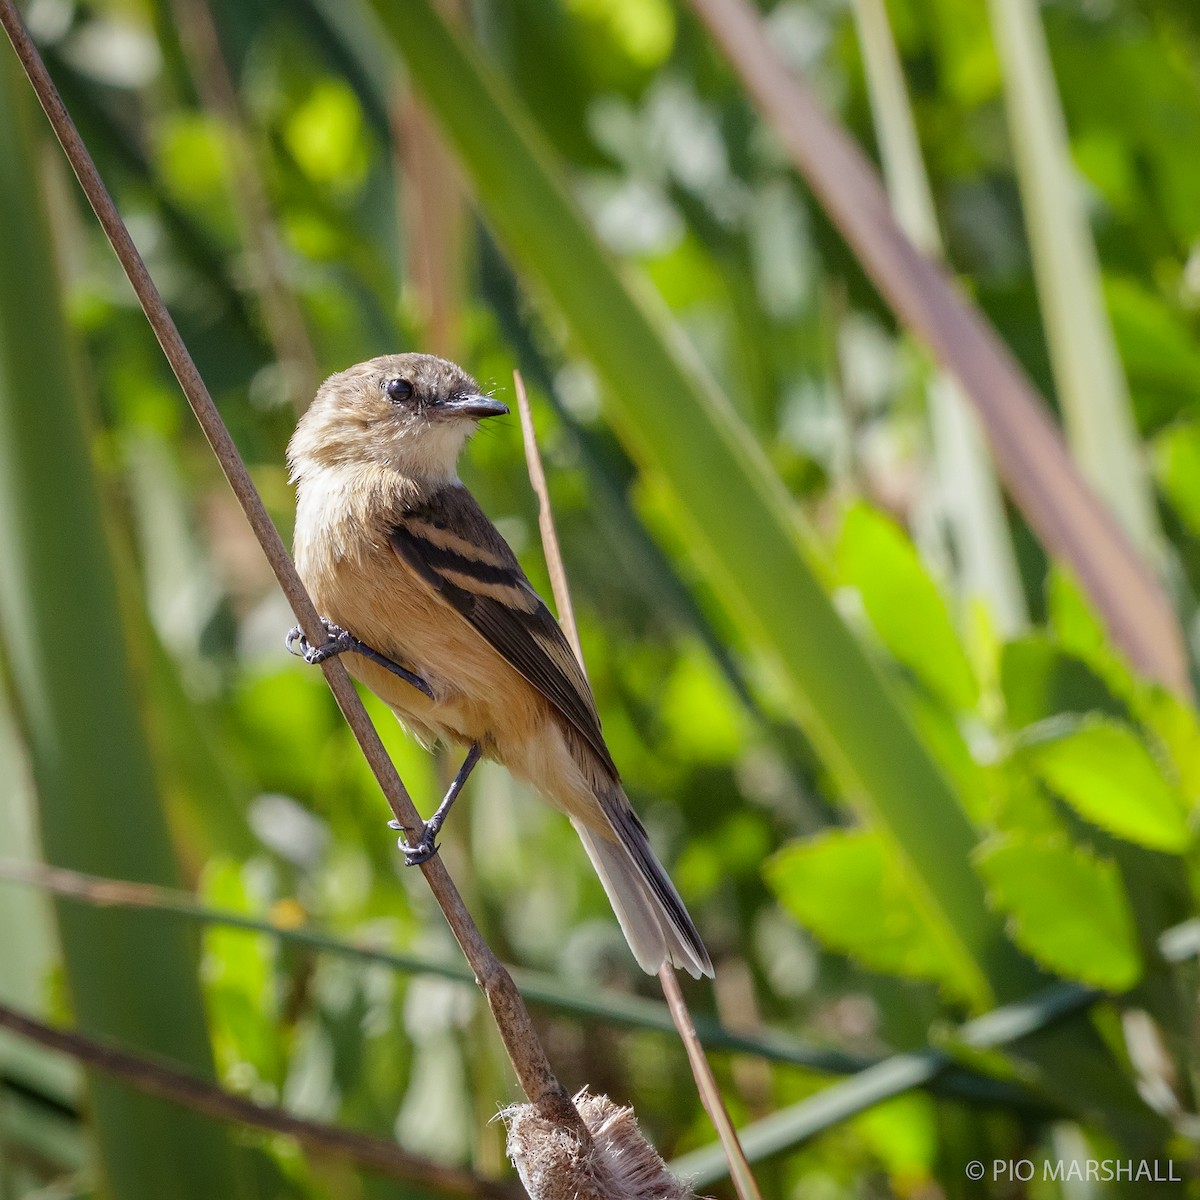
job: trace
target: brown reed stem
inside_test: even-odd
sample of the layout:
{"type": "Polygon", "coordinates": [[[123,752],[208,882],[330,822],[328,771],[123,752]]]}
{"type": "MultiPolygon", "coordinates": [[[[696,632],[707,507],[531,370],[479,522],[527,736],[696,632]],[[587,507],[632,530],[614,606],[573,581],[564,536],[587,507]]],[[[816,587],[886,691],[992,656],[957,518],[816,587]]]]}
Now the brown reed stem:
{"type": "MultiPolygon", "coordinates": [[[[34,45],[12,0],[0,0],[0,20],[68,159],[137,296],[143,310],[226,477],[306,637],[315,645],[325,640],[324,628],[238,451],[100,175],[34,45]]],[[[420,867],[483,991],[519,1081],[528,1099],[547,1117],[570,1126],[587,1143],[588,1133],[563,1086],[554,1075],[523,1001],[510,976],[479,933],[440,857],[434,856],[420,867]]],[[[392,811],[410,841],[418,840],[425,827],[340,661],[335,657],[322,664],[325,677],[392,811]]]]}
{"type": "MultiPolygon", "coordinates": [[[[668,963],[659,970],[658,977],[673,1020],[685,1049],[701,1101],[715,1128],[729,1165],[731,1177],[741,1200],[761,1200],[756,1181],[744,1153],[683,996],[673,967],[668,963]]],[[[536,439],[531,410],[522,376],[514,370],[514,387],[523,434],[528,473],[539,502],[539,528],[560,621],[582,669],[586,669],[555,526],[545,473],[536,439]]]]}
{"type": "Polygon", "coordinates": [[[290,1136],[308,1149],[350,1160],[358,1166],[446,1194],[513,1200],[522,1193],[512,1185],[412,1155],[392,1141],[296,1116],[278,1107],[256,1103],[167,1064],[76,1031],[54,1027],[0,1003],[0,1026],[26,1039],[65,1054],[144,1093],[228,1123],[258,1128],[290,1136]]]}
{"type": "Polygon", "coordinates": [[[744,86],[745,91],[895,314],[954,376],[975,408],[998,471],[1013,499],[1047,550],[1070,565],[1118,645],[1137,669],[1186,700],[1194,698],[1183,631],[1168,592],[1075,465],[1046,404],[989,323],[955,285],[948,273],[916,248],[899,227],[879,176],[856,142],[827,111],[810,88],[790,70],[771,41],[760,9],[746,0],[689,0],[689,5],[744,86]]]}

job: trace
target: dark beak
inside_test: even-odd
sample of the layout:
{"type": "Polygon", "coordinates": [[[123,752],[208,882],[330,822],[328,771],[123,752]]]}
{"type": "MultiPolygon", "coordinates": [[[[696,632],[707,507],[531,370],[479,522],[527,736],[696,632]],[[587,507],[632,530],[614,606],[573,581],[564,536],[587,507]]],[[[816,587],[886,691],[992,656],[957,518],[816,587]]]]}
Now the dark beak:
{"type": "Polygon", "coordinates": [[[436,406],[437,410],[446,415],[461,416],[479,420],[490,417],[508,415],[510,410],[504,403],[481,395],[461,395],[449,398],[436,406]]]}

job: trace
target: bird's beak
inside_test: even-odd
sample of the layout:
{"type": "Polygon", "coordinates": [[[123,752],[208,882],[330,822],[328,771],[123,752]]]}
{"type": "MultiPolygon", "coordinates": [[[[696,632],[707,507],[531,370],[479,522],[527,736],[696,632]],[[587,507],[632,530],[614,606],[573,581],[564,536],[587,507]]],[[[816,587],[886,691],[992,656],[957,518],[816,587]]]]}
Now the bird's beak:
{"type": "Polygon", "coordinates": [[[482,395],[464,395],[452,397],[436,405],[436,411],[444,415],[468,417],[477,420],[497,416],[507,415],[510,410],[504,403],[482,395]]]}

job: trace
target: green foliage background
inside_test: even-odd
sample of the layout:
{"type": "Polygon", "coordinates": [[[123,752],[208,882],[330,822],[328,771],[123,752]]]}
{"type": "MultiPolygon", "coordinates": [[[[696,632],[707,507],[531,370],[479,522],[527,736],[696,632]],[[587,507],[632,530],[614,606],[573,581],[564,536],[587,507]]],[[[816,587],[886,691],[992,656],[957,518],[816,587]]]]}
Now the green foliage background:
{"type": "MultiPolygon", "coordinates": [[[[1157,937],[1195,912],[1200,745],[1194,708],[1130,671],[1080,591],[1009,508],[997,533],[975,524],[956,479],[992,486],[985,457],[935,436],[938,372],[889,314],[691,13],[664,0],[486,0],[444,24],[437,5],[263,0],[37,0],[26,12],[36,39],[281,529],[293,521],[282,447],[322,374],[400,348],[446,353],[507,399],[514,365],[528,380],[591,677],[615,761],[717,962],[718,984],[688,988],[695,1009],[749,1035],[768,1028],[863,1059],[949,1044],[978,1085],[907,1093],[760,1165],[764,1196],[976,1195],[967,1160],[1195,1156],[1195,970],[1162,962],[1157,937]],[[1061,980],[1113,996],[1040,1037],[985,1055],[957,1046],[945,1027],[1061,980]]],[[[450,963],[457,953],[419,877],[400,868],[379,796],[320,677],[282,653],[290,615],[98,231],[6,59],[0,196],[6,226],[33,207],[46,229],[0,248],[1,657],[0,854],[155,882],[185,878],[207,905],[450,963]]],[[[772,41],[904,190],[873,111],[911,111],[946,260],[1044,393],[1109,449],[1134,429],[1133,472],[1099,478],[1118,512],[1152,501],[1143,537],[1193,641],[1200,507],[1200,16],[1180,0],[1055,0],[1038,8],[1054,73],[1040,83],[1011,69],[982,5],[893,0],[886,6],[909,96],[892,91],[858,40],[875,4],[785,0],[765,12],[772,41]],[[1072,359],[1091,359],[1115,410],[1068,396],[1072,359]],[[1071,227],[1095,259],[1057,260],[1024,230],[1071,227]],[[1028,125],[1062,109],[1070,142],[1039,149],[1028,125]],[[1080,183],[1082,207],[1044,183],[1051,168],[1080,183]],[[1044,320],[1062,301],[1095,320],[1044,320]]],[[[0,881],[1,1000],[215,1073],[229,1090],[399,1140],[413,1151],[496,1175],[506,1171],[496,1111],[514,1089],[484,1006],[470,985],[210,925],[199,943],[170,915],[92,911],[0,881]]],[[[443,853],[492,946],[610,1017],[537,1009],[561,1078],[634,1105],[647,1135],[668,1158],[712,1140],[679,1045],[600,991],[656,995],[634,964],[568,824],[488,765],[448,826],[443,853]]],[[[68,1062],[0,1039],[0,1195],[211,1195],[236,1175],[239,1196],[360,1196],[408,1193],[245,1131],[223,1135],[80,1077],[68,1062]],[[199,1138],[205,1167],[158,1178],[169,1140],[199,1138]]],[[[549,594],[515,419],[488,425],[469,450],[463,476],[549,594]]],[[[816,1094],[832,1080],[817,1069],[715,1053],[730,1111],[744,1125],[816,1094]]],[[[405,781],[428,813],[455,763],[423,753],[372,700],[367,701],[405,781]]]]}

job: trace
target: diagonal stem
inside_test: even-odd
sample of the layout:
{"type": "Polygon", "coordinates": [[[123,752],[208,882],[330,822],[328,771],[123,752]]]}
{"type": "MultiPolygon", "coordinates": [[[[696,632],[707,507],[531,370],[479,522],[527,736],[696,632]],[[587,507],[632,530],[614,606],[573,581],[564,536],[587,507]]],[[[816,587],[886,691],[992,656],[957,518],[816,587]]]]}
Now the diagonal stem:
{"type": "MultiPolygon", "coordinates": [[[[143,310],[218,461],[307,639],[316,646],[325,640],[323,625],[234,443],[132,239],[12,0],[0,0],[0,24],[7,34],[81,186],[132,285],[143,310]]],[[[435,856],[420,867],[486,997],[495,1022],[525,1095],[550,1119],[570,1126],[587,1146],[590,1137],[565,1089],[554,1075],[522,999],[509,974],[481,936],[444,864],[435,856]]],[[[425,827],[341,663],[335,658],[321,664],[326,679],[401,828],[415,841],[425,827]]]]}
{"type": "Polygon", "coordinates": [[[1073,569],[1118,645],[1141,673],[1189,700],[1193,691],[1183,633],[1168,593],[1075,465],[1044,402],[992,328],[954,286],[948,274],[915,248],[896,223],[880,180],[859,147],[773,48],[758,9],[746,0],[688,0],[740,81],[892,310],[955,376],[975,407],[998,470],[1014,500],[1046,548],[1073,569]]]}
{"type": "Polygon", "coordinates": [[[513,1200],[521,1193],[507,1184],[413,1155],[391,1141],[360,1132],[299,1117],[278,1107],[260,1104],[168,1064],[74,1030],[56,1028],[5,1005],[0,1005],[0,1027],[38,1044],[66,1054],[141,1091],[223,1121],[284,1134],[313,1151],[345,1158],[364,1168],[446,1194],[513,1200]]]}
{"type": "MultiPolygon", "coordinates": [[[[661,968],[658,975],[672,1018],[685,1049],[701,1101],[715,1128],[740,1200],[761,1200],[756,1181],[727,1110],[672,966],[668,963],[661,968]]],[[[555,526],[543,465],[536,439],[531,410],[521,374],[514,370],[514,385],[531,483],[539,501],[539,526],[561,624],[585,674],[586,669],[555,526]]]]}
{"type": "MultiPolygon", "coordinates": [[[[428,974],[460,982],[471,982],[471,969],[460,961],[411,952],[399,953],[357,941],[349,941],[305,924],[294,924],[294,914],[285,910],[264,919],[207,907],[189,892],[0,857],[0,881],[26,886],[92,906],[161,911],[200,925],[214,925],[263,935],[312,949],[378,964],[403,973],[428,974]]],[[[651,1000],[618,992],[577,989],[546,973],[513,967],[512,974],[526,1000],[577,1018],[653,1032],[679,1032],[666,1006],[651,1000]]],[[[751,1034],[735,1033],[711,1018],[701,1018],[696,1031],[708,1050],[736,1052],[825,1074],[854,1075],[884,1061],[827,1047],[813,1046],[775,1028],[751,1034]]],[[[936,1092],[972,1102],[1006,1106],[1020,1113],[1044,1113],[1046,1107],[1019,1084],[990,1078],[962,1067],[931,1076],[929,1086],[936,1092]]],[[[1163,934],[1163,954],[1170,959],[1165,939],[1187,937],[1186,947],[1177,957],[1193,957],[1200,942],[1200,920],[1163,934]]]]}
{"type": "MultiPolygon", "coordinates": [[[[719,1145],[740,1200],[762,1200],[755,1177],[741,1143],[738,1132],[729,1115],[681,990],[674,969],[668,964],[660,968],[659,979],[670,1011],[686,1051],[701,1101],[717,1132],[719,1145]]],[[[688,1177],[685,1171],[681,1176],[688,1177]]]]}

